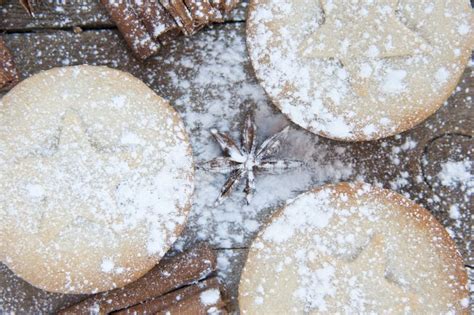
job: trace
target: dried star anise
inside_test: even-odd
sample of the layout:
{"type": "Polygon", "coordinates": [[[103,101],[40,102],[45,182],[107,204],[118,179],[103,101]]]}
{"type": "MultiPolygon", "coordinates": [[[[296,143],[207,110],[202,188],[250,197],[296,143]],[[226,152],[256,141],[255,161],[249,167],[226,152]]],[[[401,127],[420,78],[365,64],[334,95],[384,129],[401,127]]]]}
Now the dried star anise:
{"type": "Polygon", "coordinates": [[[19,0],[19,2],[21,5],[30,16],[34,16],[33,8],[30,0],[19,0]]]}
{"type": "Polygon", "coordinates": [[[267,139],[258,147],[256,141],[256,125],[254,119],[253,114],[249,113],[245,120],[241,137],[241,143],[240,148],[236,143],[229,135],[220,132],[216,129],[211,129],[210,131],[217,141],[224,153],[224,157],[218,157],[210,161],[204,163],[200,166],[207,171],[228,174],[230,175],[221,190],[220,194],[214,205],[220,205],[231,193],[240,182],[245,178],[246,184],[244,191],[246,195],[247,203],[251,201],[255,191],[255,172],[277,173],[286,170],[300,167],[304,165],[302,161],[276,159],[271,157],[280,149],[282,141],[288,134],[289,127],[285,128],[271,137],[267,139]]]}

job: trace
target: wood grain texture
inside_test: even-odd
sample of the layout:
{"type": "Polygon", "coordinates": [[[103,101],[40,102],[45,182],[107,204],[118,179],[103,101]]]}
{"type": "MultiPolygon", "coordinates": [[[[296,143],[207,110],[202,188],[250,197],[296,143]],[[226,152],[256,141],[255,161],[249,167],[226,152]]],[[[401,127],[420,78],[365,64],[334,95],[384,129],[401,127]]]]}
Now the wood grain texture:
{"type": "Polygon", "coordinates": [[[35,17],[30,17],[17,0],[7,0],[4,4],[0,6],[0,29],[6,31],[26,31],[45,28],[71,28],[74,26],[97,28],[114,26],[105,9],[100,4],[98,0],[67,1],[63,4],[55,4],[58,2],[48,1],[39,1],[33,3],[33,8],[35,13],[35,17]]]}
{"type": "MultiPolygon", "coordinates": [[[[189,85],[198,74],[189,65],[207,64],[210,58],[220,58],[212,53],[214,48],[225,46],[233,58],[231,41],[237,41],[243,45],[245,36],[244,23],[230,23],[209,27],[192,37],[174,39],[159,51],[158,55],[143,63],[133,56],[97,1],[92,1],[86,5],[69,4],[64,7],[64,13],[52,9],[43,11],[35,21],[29,18],[15,1],[8,0],[6,5],[0,8],[0,31],[6,31],[5,42],[12,52],[22,78],[53,67],[81,64],[104,65],[127,71],[144,81],[155,91],[170,101],[183,117],[198,116],[210,106],[209,101],[213,86],[208,88],[189,85]],[[73,26],[82,26],[85,31],[77,33],[67,30],[73,26]]],[[[473,199],[458,187],[447,187],[440,182],[438,175],[445,161],[457,161],[468,158],[472,159],[474,126],[472,92],[474,88],[474,76],[472,67],[466,70],[458,88],[439,111],[417,127],[400,135],[377,141],[361,143],[344,143],[317,137],[295,126],[276,110],[265,96],[260,106],[268,110],[276,121],[292,126],[290,133],[306,137],[309,145],[328,149],[324,156],[313,156],[314,163],[339,159],[337,152],[344,152],[343,159],[355,170],[345,180],[356,180],[360,179],[398,191],[419,203],[432,212],[451,232],[467,264],[474,265],[474,249],[472,245],[472,227],[473,199]],[[459,205],[460,220],[453,220],[449,214],[452,205],[459,205]]],[[[83,296],[69,296],[47,293],[34,288],[14,275],[4,266],[0,264],[0,297],[6,298],[6,304],[20,313],[44,312],[48,313],[81,300],[83,296]]],[[[229,266],[225,276],[225,286],[235,310],[238,283],[241,269],[245,261],[246,251],[256,232],[236,231],[243,238],[235,238],[223,248],[215,238],[210,241],[229,266]]],[[[238,82],[226,85],[227,101],[239,104],[242,89],[258,86],[250,64],[246,59],[232,67],[237,73],[238,82]]],[[[208,135],[200,124],[187,126],[194,148],[208,135]]],[[[265,222],[284,200],[278,200],[261,211],[255,219],[260,223],[265,222]]],[[[236,115],[228,116],[224,113],[220,119],[228,121],[228,125],[235,132],[245,112],[244,107],[236,115]]],[[[191,221],[180,242],[190,246],[198,237],[191,221]]],[[[245,5],[229,20],[240,21],[244,20],[245,5]]],[[[295,159],[303,158],[305,149],[293,150],[295,159]]],[[[307,170],[319,179],[318,168],[307,170]]],[[[210,231],[218,231],[220,226],[211,226],[210,231]]],[[[195,152],[198,163],[202,158],[199,152],[195,152]]],[[[315,181],[318,185],[331,181],[324,178],[323,182],[315,181]]],[[[224,62],[233,63],[234,59],[230,58],[224,62]]],[[[221,106],[229,106],[224,101],[221,106]]]]}
{"type": "MultiPolygon", "coordinates": [[[[22,32],[40,29],[69,29],[76,26],[86,29],[109,28],[113,28],[114,24],[105,9],[98,0],[62,1],[63,2],[47,0],[34,2],[33,7],[35,14],[34,18],[29,16],[17,0],[6,0],[4,4],[0,5],[0,30],[11,32],[22,32]]],[[[242,1],[239,6],[225,17],[225,21],[244,21],[247,1],[242,1]]]]}
{"type": "MultiPolygon", "coordinates": [[[[429,209],[437,209],[437,213],[447,209],[438,209],[437,203],[432,199],[434,195],[439,194],[437,186],[430,185],[423,177],[422,159],[427,147],[431,145],[434,140],[449,134],[458,134],[462,136],[452,138],[453,142],[459,141],[472,143],[472,131],[474,127],[472,116],[472,99],[468,91],[473,89],[472,69],[468,68],[458,90],[436,114],[417,127],[401,135],[377,141],[353,144],[321,139],[317,140],[329,146],[340,146],[348,150],[358,169],[362,171],[368,181],[380,183],[389,188],[414,195],[419,202],[429,209]],[[389,185],[405,172],[410,174],[402,188],[389,185]],[[398,154],[393,152],[403,151],[408,139],[416,144],[414,148],[398,154]],[[394,168],[394,159],[398,160],[394,168]]],[[[184,73],[189,70],[178,62],[173,66],[161,63],[171,54],[179,61],[178,51],[182,56],[189,54],[200,45],[199,39],[180,39],[162,51],[156,58],[144,63],[139,62],[131,55],[115,30],[94,30],[78,34],[64,31],[46,32],[26,34],[10,34],[5,37],[6,43],[13,51],[22,79],[40,71],[53,67],[86,63],[86,64],[105,65],[127,71],[145,81],[158,93],[173,101],[177,99],[182,92],[174,87],[172,82],[167,79],[167,74],[173,67],[184,73]]],[[[218,26],[206,32],[214,34],[217,40],[230,30],[236,28],[243,37],[243,25],[230,25],[218,26]]],[[[205,98],[196,94],[195,102],[205,107],[205,98]]],[[[178,111],[186,111],[183,107],[177,106],[178,111]]],[[[249,244],[234,244],[238,246],[245,246],[249,244]]],[[[250,65],[245,71],[251,72],[250,65]]],[[[442,193],[446,198],[446,191],[442,193]]],[[[431,168],[425,165],[425,169],[431,168]]]]}

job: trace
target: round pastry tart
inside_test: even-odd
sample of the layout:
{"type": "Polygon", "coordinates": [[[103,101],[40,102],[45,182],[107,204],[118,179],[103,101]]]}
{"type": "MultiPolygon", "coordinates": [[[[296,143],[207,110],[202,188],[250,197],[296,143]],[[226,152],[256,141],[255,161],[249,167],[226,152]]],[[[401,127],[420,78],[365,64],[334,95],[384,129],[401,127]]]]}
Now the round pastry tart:
{"type": "Polygon", "coordinates": [[[379,139],[410,129],[435,112],[453,91],[469,60],[474,46],[474,15],[468,1],[429,0],[425,1],[403,0],[364,1],[302,0],[251,0],[247,25],[247,44],[251,60],[257,77],[276,106],[294,122],[314,133],[334,139],[356,141],[379,139]]]}
{"type": "Polygon", "coordinates": [[[138,79],[126,73],[104,67],[76,66],[54,69],[39,73],[20,83],[0,100],[0,234],[0,259],[16,274],[33,285],[51,292],[74,293],[93,293],[122,286],[140,277],[158,262],[181,232],[190,208],[190,200],[193,190],[194,167],[189,140],[181,120],[173,108],[138,79]]]}
{"type": "Polygon", "coordinates": [[[396,193],[364,184],[341,184],[327,186],[302,194],[276,213],[251,246],[240,283],[239,292],[240,307],[243,314],[309,314],[324,313],[328,314],[411,313],[439,314],[467,312],[469,301],[467,287],[467,277],[462,260],[447,232],[428,211],[396,193]]]}

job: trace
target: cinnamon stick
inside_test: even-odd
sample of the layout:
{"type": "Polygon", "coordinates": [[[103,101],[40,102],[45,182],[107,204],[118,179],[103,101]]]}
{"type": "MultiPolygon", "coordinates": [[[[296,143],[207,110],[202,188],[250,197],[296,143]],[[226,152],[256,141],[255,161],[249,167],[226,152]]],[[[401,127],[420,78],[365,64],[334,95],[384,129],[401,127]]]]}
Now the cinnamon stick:
{"type": "Polygon", "coordinates": [[[6,45],[4,41],[0,37],[0,89],[7,89],[12,87],[19,82],[19,75],[13,60],[11,54],[6,45]]]}
{"type": "Polygon", "coordinates": [[[208,305],[203,304],[202,295],[205,291],[210,290],[218,290],[218,286],[211,286],[208,288],[200,291],[166,308],[159,310],[156,314],[162,315],[175,314],[194,314],[198,315],[217,314],[228,314],[225,308],[225,304],[220,297],[215,303],[208,305]]]}
{"type": "Polygon", "coordinates": [[[225,14],[229,13],[241,0],[125,0],[121,1],[101,0],[101,2],[105,7],[129,46],[137,57],[143,60],[157,53],[162,43],[168,42],[174,37],[179,36],[180,32],[186,35],[192,35],[206,25],[212,22],[223,22],[225,14]]]}
{"type": "Polygon", "coordinates": [[[211,0],[211,4],[216,8],[222,12],[226,14],[230,12],[232,10],[238,5],[241,0],[211,0]]]}
{"type": "Polygon", "coordinates": [[[217,8],[213,7],[209,0],[185,0],[185,4],[189,10],[194,21],[194,25],[195,29],[199,29],[211,22],[223,22],[223,14],[217,8]]]}
{"type": "Polygon", "coordinates": [[[179,28],[175,28],[161,35],[158,40],[161,44],[161,45],[165,46],[169,44],[174,41],[177,37],[182,36],[182,33],[179,28]]]}
{"type": "Polygon", "coordinates": [[[220,292],[218,279],[213,277],[192,285],[177,290],[163,296],[152,299],[123,310],[111,314],[116,315],[147,314],[154,314],[167,311],[171,313],[186,314],[196,314],[201,313],[205,314],[209,308],[213,307],[218,308],[224,308],[224,303],[219,296],[219,299],[210,305],[203,304],[200,300],[201,293],[208,290],[217,290],[220,292]],[[182,312],[187,309],[191,309],[196,310],[193,312],[182,312]],[[174,309],[177,312],[170,312],[174,309]]]}
{"type": "Polygon", "coordinates": [[[177,25],[171,16],[166,10],[160,3],[159,0],[134,0],[133,3],[135,11],[137,12],[149,34],[156,40],[159,36],[173,29],[177,29],[177,25]]]}
{"type": "Polygon", "coordinates": [[[159,43],[157,42],[151,37],[142,21],[134,10],[132,4],[128,1],[119,1],[101,0],[101,2],[110,14],[111,18],[116,24],[128,45],[130,47],[137,57],[143,60],[157,53],[160,47],[159,43]]]}
{"type": "MultiPolygon", "coordinates": [[[[218,314],[227,314],[227,311],[225,310],[224,303],[220,299],[216,304],[210,305],[203,305],[201,299],[201,294],[196,294],[171,306],[168,308],[159,311],[155,314],[163,315],[174,314],[193,314],[197,315],[218,314]]],[[[200,293],[205,292],[201,291],[200,293]]]]}
{"type": "Polygon", "coordinates": [[[178,26],[185,35],[192,35],[194,32],[194,23],[191,14],[183,1],[184,0],[160,0],[160,2],[163,6],[171,15],[178,26]]]}
{"type": "Polygon", "coordinates": [[[188,314],[199,315],[206,315],[210,314],[217,315],[226,315],[228,314],[227,310],[223,307],[211,306],[202,307],[199,303],[199,296],[196,296],[191,299],[185,301],[166,310],[157,312],[156,315],[168,315],[173,314],[184,315],[188,314]]]}
{"type": "Polygon", "coordinates": [[[99,309],[101,314],[104,314],[119,310],[125,309],[150,299],[161,296],[179,288],[202,279],[211,273],[216,270],[216,257],[211,248],[206,245],[199,245],[193,249],[178,255],[169,259],[164,260],[144,276],[138,280],[122,288],[95,295],[79,303],[59,312],[59,314],[71,314],[86,313],[92,309],[99,309]]]}

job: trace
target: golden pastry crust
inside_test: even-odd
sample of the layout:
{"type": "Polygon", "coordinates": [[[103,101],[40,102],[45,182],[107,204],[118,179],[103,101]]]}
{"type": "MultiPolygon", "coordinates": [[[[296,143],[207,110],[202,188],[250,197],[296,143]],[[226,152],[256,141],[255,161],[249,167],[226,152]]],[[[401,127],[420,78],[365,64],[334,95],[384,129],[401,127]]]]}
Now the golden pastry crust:
{"type": "Polygon", "coordinates": [[[0,190],[3,196],[0,200],[1,232],[0,260],[19,276],[33,285],[48,291],[64,293],[93,293],[123,286],[141,277],[160,260],[183,229],[191,204],[191,197],[194,187],[194,166],[189,140],[180,117],[170,105],[139,80],[127,73],[105,67],[77,66],[49,70],[35,75],[19,84],[0,100],[0,190]]]}
{"type": "Polygon", "coordinates": [[[275,214],[261,231],[251,246],[239,286],[239,304],[243,314],[309,313],[313,314],[341,312],[351,313],[386,312],[392,313],[415,312],[444,313],[451,311],[458,313],[468,313],[467,275],[461,258],[454,243],[446,231],[427,210],[394,192],[360,183],[355,184],[341,183],[321,187],[298,196],[275,214]]]}
{"type": "Polygon", "coordinates": [[[374,140],[399,133],[412,128],[434,113],[452,93],[470,59],[474,43],[474,15],[468,1],[433,0],[427,1],[388,1],[347,5],[347,2],[332,2],[320,1],[252,0],[249,6],[247,25],[247,45],[254,70],[258,79],[276,106],[295,123],[312,132],[335,140],[356,141],[374,140]],[[369,12],[366,17],[357,16],[358,23],[348,20],[352,17],[346,13],[352,5],[355,12],[369,12]]]}

